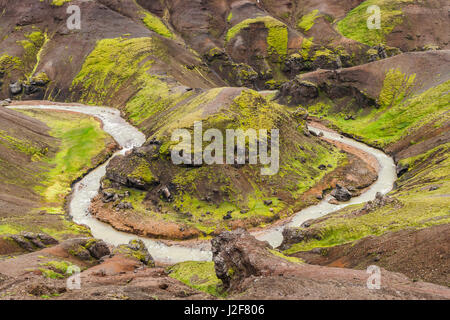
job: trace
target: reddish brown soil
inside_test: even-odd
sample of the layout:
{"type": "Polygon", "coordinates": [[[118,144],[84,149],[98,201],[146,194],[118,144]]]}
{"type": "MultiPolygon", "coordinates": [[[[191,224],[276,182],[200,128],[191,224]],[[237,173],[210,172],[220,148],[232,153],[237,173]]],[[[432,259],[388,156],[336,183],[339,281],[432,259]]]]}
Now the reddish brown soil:
{"type": "MultiPolygon", "coordinates": [[[[38,161],[33,161],[30,155],[13,147],[0,138],[0,221],[6,225],[18,226],[25,230],[38,232],[44,228],[56,230],[61,230],[65,228],[63,219],[64,211],[59,215],[42,212],[32,211],[32,209],[42,207],[41,196],[34,190],[39,184],[38,176],[50,168],[48,164],[38,161]]],[[[47,149],[46,157],[53,157],[58,150],[59,140],[49,135],[49,128],[43,123],[33,118],[16,111],[0,107],[0,130],[4,131],[6,136],[19,140],[41,150],[47,149]]],[[[109,142],[97,156],[92,159],[92,167],[96,167],[107,159],[119,147],[111,137],[109,142]]],[[[0,241],[0,254],[10,254],[23,251],[5,241],[0,241]]],[[[36,104],[41,102],[30,102],[26,104],[36,104]]]]}
{"type": "Polygon", "coordinates": [[[381,286],[379,290],[369,290],[366,285],[369,277],[365,270],[358,270],[342,268],[328,267],[290,262],[280,257],[273,255],[267,250],[268,244],[257,240],[242,230],[231,233],[225,233],[213,240],[214,259],[218,276],[232,293],[237,293],[231,298],[258,299],[450,299],[450,288],[427,283],[412,281],[403,275],[381,269],[381,286]],[[235,271],[231,277],[227,272],[230,268],[235,271]]]}
{"type": "Polygon", "coordinates": [[[0,261],[0,291],[2,299],[25,300],[41,299],[45,295],[57,300],[70,300],[74,299],[91,300],[116,300],[131,299],[135,300],[198,299],[213,299],[214,297],[195,291],[178,281],[168,277],[164,269],[159,267],[153,268],[144,267],[140,262],[120,254],[107,258],[101,263],[93,265],[75,258],[65,251],[61,245],[57,246],[32,253],[27,254],[11,259],[0,261]],[[83,269],[88,268],[81,273],[81,290],[68,290],[66,286],[66,279],[45,279],[39,270],[46,261],[69,261],[83,269]]]}
{"type": "Polygon", "coordinates": [[[143,216],[132,211],[114,211],[110,205],[106,205],[101,201],[100,197],[96,197],[93,201],[89,211],[98,219],[109,224],[118,230],[152,238],[173,239],[182,240],[200,237],[200,233],[197,229],[188,228],[182,229],[182,226],[178,224],[169,222],[161,221],[143,217],[143,216]]]}
{"type": "Polygon", "coordinates": [[[354,243],[327,248],[325,254],[319,254],[311,252],[299,253],[293,255],[303,259],[308,263],[321,265],[323,266],[364,269],[371,265],[376,265],[394,272],[399,272],[415,280],[431,282],[450,287],[450,225],[446,224],[418,230],[404,230],[392,233],[388,233],[379,237],[372,236],[364,238],[354,243]]]}

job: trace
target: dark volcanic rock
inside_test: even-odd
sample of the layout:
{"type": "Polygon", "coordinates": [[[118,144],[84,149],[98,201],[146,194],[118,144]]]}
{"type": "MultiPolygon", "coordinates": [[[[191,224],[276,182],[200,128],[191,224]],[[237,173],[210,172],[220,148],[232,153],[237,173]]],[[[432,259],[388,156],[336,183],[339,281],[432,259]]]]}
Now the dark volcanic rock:
{"type": "Polygon", "coordinates": [[[126,245],[121,245],[113,250],[113,254],[122,254],[126,256],[140,261],[146,265],[150,266],[154,266],[154,261],[147,248],[142,240],[132,240],[126,245]]]}
{"type": "Polygon", "coordinates": [[[352,195],[348,189],[337,184],[335,189],[331,192],[331,195],[339,201],[345,202],[350,200],[352,197],[352,195]]]}
{"type": "Polygon", "coordinates": [[[33,251],[44,248],[47,246],[58,244],[58,241],[52,237],[46,234],[41,233],[37,234],[30,232],[23,232],[19,235],[13,235],[9,237],[14,241],[23,249],[29,251],[33,251]]]}
{"type": "Polygon", "coordinates": [[[20,235],[13,235],[9,237],[18,244],[21,248],[26,250],[29,251],[33,251],[34,249],[34,248],[30,241],[27,240],[27,239],[20,235]]]}
{"type": "Polygon", "coordinates": [[[312,101],[318,97],[319,93],[318,87],[313,83],[306,81],[302,81],[297,78],[293,80],[282,85],[280,89],[280,95],[282,100],[286,103],[292,103],[297,105],[302,103],[302,105],[307,104],[312,101]]]}
{"type": "Polygon", "coordinates": [[[86,244],[86,247],[90,253],[92,257],[96,258],[94,259],[99,259],[105,256],[110,255],[110,250],[108,246],[105,242],[101,240],[96,239],[92,241],[91,241],[86,244]]]}
{"type": "Polygon", "coordinates": [[[397,177],[401,177],[404,174],[409,170],[409,166],[407,163],[406,165],[398,164],[396,168],[397,177]]]}
{"type": "Polygon", "coordinates": [[[303,241],[307,241],[311,239],[320,239],[320,234],[318,230],[314,229],[291,228],[285,228],[282,233],[283,237],[283,243],[277,248],[280,250],[286,250],[290,248],[294,244],[299,243],[303,241]]]}
{"type": "Polygon", "coordinates": [[[74,238],[61,243],[61,246],[70,254],[82,260],[88,261],[93,259],[98,260],[104,256],[110,254],[110,250],[106,243],[101,240],[93,238],[74,238]]]}
{"type": "Polygon", "coordinates": [[[222,281],[225,288],[238,289],[240,281],[250,276],[261,274],[256,265],[257,261],[264,260],[264,256],[268,256],[269,252],[263,256],[259,254],[272,247],[266,242],[259,241],[252,237],[245,229],[239,229],[232,232],[223,232],[211,241],[212,245],[213,260],[215,264],[215,269],[217,277],[222,281]]]}
{"type": "Polygon", "coordinates": [[[22,83],[18,81],[11,84],[10,85],[10,91],[12,95],[17,95],[21,93],[23,88],[22,83]]]}

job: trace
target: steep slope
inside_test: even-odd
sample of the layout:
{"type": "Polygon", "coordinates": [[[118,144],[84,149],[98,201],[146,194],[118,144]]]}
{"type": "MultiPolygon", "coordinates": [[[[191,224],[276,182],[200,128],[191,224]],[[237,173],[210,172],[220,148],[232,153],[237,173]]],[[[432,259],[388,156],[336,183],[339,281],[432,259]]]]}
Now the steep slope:
{"type": "Polygon", "coordinates": [[[283,248],[286,253],[305,258],[308,262],[330,265],[363,268],[371,263],[382,265],[391,271],[399,271],[417,279],[422,279],[448,285],[448,259],[450,248],[446,239],[440,240],[442,230],[446,230],[449,224],[448,209],[449,165],[448,160],[449,126],[449,50],[405,54],[366,65],[332,72],[319,71],[300,77],[285,87],[283,94],[297,93],[292,101],[300,101],[312,116],[342,132],[383,149],[394,156],[397,166],[398,179],[394,190],[385,198],[381,197],[367,204],[341,210],[337,213],[305,224],[303,228],[286,232],[283,248]],[[301,91],[303,87],[314,88],[316,95],[307,96],[301,91]],[[403,246],[399,244],[415,238],[416,245],[403,246]],[[414,254],[414,259],[404,257],[414,254]],[[426,233],[428,240],[422,239],[426,233]],[[387,241],[395,241],[390,246],[387,241]],[[438,255],[430,258],[431,253],[438,255]]]}
{"type": "MultiPolygon", "coordinates": [[[[162,2],[125,0],[71,1],[58,5],[49,0],[40,1],[26,0],[18,4],[8,0],[1,0],[0,5],[1,12],[0,31],[0,57],[1,97],[13,96],[19,99],[46,99],[64,101],[85,98],[84,87],[76,81],[88,55],[96,48],[115,61],[118,49],[126,45],[134,63],[132,70],[124,70],[121,63],[116,75],[131,73],[137,77],[144,72],[135,69],[140,66],[163,82],[196,87],[206,88],[229,85],[265,89],[278,88],[280,84],[302,73],[320,68],[335,69],[357,65],[395,55],[402,51],[444,49],[448,47],[448,36],[443,31],[448,25],[442,1],[394,1],[392,7],[383,1],[287,1],[283,2],[219,0],[206,2],[198,0],[188,2],[171,0],[162,2]],[[381,6],[383,18],[396,20],[394,31],[387,21],[383,20],[382,30],[367,30],[365,14],[358,15],[373,2],[381,6]],[[70,15],[66,12],[68,5],[78,5],[81,11],[81,29],[69,30],[67,24],[70,15]],[[432,24],[415,23],[426,15],[438,16],[432,24]],[[8,85],[16,83],[11,93],[8,85]],[[349,34],[347,30],[358,32],[358,35],[349,34]],[[369,41],[359,35],[371,37],[369,41]],[[382,33],[387,40],[378,37],[382,33]],[[150,59],[153,71],[149,71],[150,59]]],[[[142,81],[126,84],[126,90],[118,88],[116,92],[105,92],[94,99],[115,105],[125,103],[141,90],[142,81]]]]}
{"type": "MultiPolygon", "coordinates": [[[[95,119],[83,116],[66,113],[53,113],[31,112],[21,113],[0,108],[0,121],[1,125],[0,136],[0,234],[16,234],[22,231],[31,231],[50,234],[58,238],[63,238],[89,232],[86,228],[74,224],[66,219],[64,207],[65,203],[65,197],[69,195],[72,182],[109,157],[116,147],[115,142],[101,130],[100,125],[95,119]]],[[[1,240],[0,248],[6,244],[1,240]]],[[[8,250],[2,250],[2,254],[6,254],[8,250]]],[[[18,249],[12,246],[12,250],[18,249]]]]}

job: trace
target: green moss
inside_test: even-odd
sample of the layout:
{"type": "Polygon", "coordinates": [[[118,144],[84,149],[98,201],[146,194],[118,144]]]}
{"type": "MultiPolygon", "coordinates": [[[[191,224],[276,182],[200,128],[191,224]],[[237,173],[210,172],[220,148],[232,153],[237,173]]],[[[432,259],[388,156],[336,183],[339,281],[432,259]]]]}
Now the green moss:
{"type": "Polygon", "coordinates": [[[24,229],[19,226],[3,223],[3,220],[1,225],[0,223],[0,235],[11,234],[18,234],[22,232],[23,230],[24,229]]]}
{"type": "Polygon", "coordinates": [[[232,12],[230,12],[227,18],[227,21],[230,22],[233,16],[232,12]]]}
{"type": "Polygon", "coordinates": [[[150,259],[151,257],[148,252],[146,248],[144,243],[140,240],[131,240],[128,245],[121,245],[114,249],[114,254],[121,254],[133,259],[135,259],[145,264],[150,267],[154,267],[154,261],[150,259]]]}
{"type": "Polygon", "coordinates": [[[65,261],[50,261],[43,264],[42,263],[43,266],[50,267],[50,269],[58,273],[63,275],[67,273],[68,268],[73,265],[72,263],[65,261]]]}
{"type": "Polygon", "coordinates": [[[38,29],[35,29],[35,31],[25,35],[26,40],[17,41],[21,44],[24,50],[24,53],[22,57],[23,63],[22,65],[23,71],[26,75],[28,79],[33,75],[39,63],[40,57],[45,44],[48,40],[48,37],[46,33],[44,33],[38,29]]]}
{"type": "Polygon", "coordinates": [[[64,277],[63,275],[52,270],[47,269],[43,268],[39,268],[39,269],[44,277],[46,278],[53,279],[63,279],[64,277]]]}
{"type": "Polygon", "coordinates": [[[65,197],[71,192],[71,183],[97,164],[91,161],[105,150],[106,144],[111,141],[109,136],[103,131],[99,122],[91,117],[83,115],[57,112],[49,112],[34,110],[20,110],[20,112],[35,118],[47,124],[50,128],[50,134],[61,141],[58,151],[54,157],[42,157],[40,160],[49,164],[53,168],[48,171],[43,172],[39,178],[43,183],[35,188],[43,197],[46,203],[59,207],[61,212],[65,197]]]}
{"type": "Polygon", "coordinates": [[[137,163],[134,163],[134,168],[133,172],[128,176],[131,178],[138,179],[149,185],[155,183],[157,180],[153,174],[150,168],[150,167],[149,163],[144,159],[139,157],[136,159],[137,163]]]}
{"type": "Polygon", "coordinates": [[[384,80],[383,87],[380,93],[379,98],[379,104],[383,107],[390,107],[401,102],[402,101],[411,94],[411,89],[414,87],[416,74],[408,75],[402,73],[400,69],[390,69],[387,73],[384,80]]]}
{"type": "Polygon", "coordinates": [[[296,263],[299,264],[303,264],[304,262],[302,259],[294,257],[290,257],[285,255],[279,251],[275,250],[269,249],[269,252],[274,255],[290,262],[296,263]]]}
{"type": "Polygon", "coordinates": [[[158,17],[146,11],[142,11],[141,13],[144,17],[142,19],[143,23],[151,30],[162,36],[172,39],[174,38],[174,35],[158,17]]]}
{"type": "Polygon", "coordinates": [[[4,54],[0,56],[0,72],[5,73],[15,69],[19,69],[22,67],[23,63],[19,58],[7,55],[8,54],[4,54]]]}
{"type": "Polygon", "coordinates": [[[135,79],[140,72],[144,73],[149,70],[152,62],[148,59],[152,51],[152,38],[136,38],[132,39],[116,38],[114,39],[104,39],[99,41],[94,49],[89,55],[82,66],[81,70],[72,82],[72,88],[83,88],[83,94],[80,98],[82,102],[96,104],[104,103],[107,97],[121,89],[125,82],[131,79],[135,79]]]}
{"type": "Polygon", "coordinates": [[[322,15],[319,15],[319,10],[315,9],[316,10],[313,10],[309,13],[303,16],[300,21],[299,21],[297,26],[305,32],[311,29],[314,25],[316,19],[322,17],[322,15]]]}
{"type": "Polygon", "coordinates": [[[223,297],[224,293],[220,289],[221,281],[217,277],[215,271],[213,262],[196,262],[190,261],[177,264],[167,270],[170,272],[169,276],[180,281],[189,286],[197,290],[202,291],[215,296],[219,297],[223,297]]]}
{"type": "Polygon", "coordinates": [[[155,58],[167,61],[168,53],[164,45],[159,38],[140,38],[126,39],[122,38],[104,39],[98,42],[95,48],[86,59],[81,70],[72,83],[72,92],[83,92],[80,98],[83,103],[93,104],[114,105],[118,102],[113,97],[121,90],[129,90],[130,86],[134,88],[134,92],[127,102],[124,108],[129,119],[134,125],[139,126],[145,133],[148,124],[147,120],[161,111],[169,109],[184,100],[192,96],[194,92],[174,91],[163,76],[149,74],[155,58]]]}
{"type": "Polygon", "coordinates": [[[286,25],[280,21],[270,16],[265,16],[252,19],[247,19],[239,23],[228,30],[226,37],[227,42],[234,38],[238,34],[244,29],[255,23],[264,23],[264,24],[268,31],[267,42],[269,47],[268,52],[270,54],[276,53],[280,58],[284,58],[287,54],[288,36],[288,30],[286,25]]]}
{"type": "Polygon", "coordinates": [[[337,28],[340,33],[346,37],[371,46],[386,42],[386,36],[390,34],[396,26],[403,23],[403,15],[401,7],[415,1],[413,0],[367,0],[348,13],[345,18],[338,22],[337,28]],[[371,5],[376,5],[380,7],[381,11],[381,29],[368,29],[367,22],[371,14],[366,12],[371,5]]]}
{"type": "Polygon", "coordinates": [[[11,149],[14,149],[29,156],[33,160],[31,161],[36,161],[42,158],[48,152],[48,148],[44,148],[38,145],[35,145],[28,141],[23,140],[10,136],[4,131],[0,129],[0,144],[5,145],[11,149]]]}
{"type": "Polygon", "coordinates": [[[329,60],[335,60],[335,56],[333,52],[330,50],[326,48],[325,48],[321,50],[317,50],[314,55],[313,59],[312,59],[313,61],[320,57],[324,57],[328,59],[329,60]]]}
{"type": "Polygon", "coordinates": [[[55,6],[61,6],[65,4],[66,3],[71,2],[71,0],[52,0],[52,5],[55,6]]]}
{"type": "Polygon", "coordinates": [[[313,42],[313,37],[309,38],[304,38],[302,42],[302,46],[300,50],[300,55],[304,58],[302,59],[308,60],[309,58],[309,54],[314,43],[313,42]]]}
{"type": "Polygon", "coordinates": [[[45,83],[48,83],[50,80],[45,72],[40,72],[40,73],[35,76],[34,76],[32,80],[35,81],[41,81],[45,83]]]}
{"type": "Polygon", "coordinates": [[[409,173],[397,181],[397,189],[389,194],[397,201],[363,215],[353,215],[352,212],[362,207],[362,205],[351,206],[332,215],[328,219],[313,225],[320,230],[320,240],[313,240],[296,244],[283,253],[290,254],[301,251],[307,251],[313,248],[334,246],[355,241],[371,235],[378,236],[391,232],[407,229],[420,229],[442,224],[450,223],[450,216],[448,210],[450,206],[450,201],[446,195],[450,192],[450,161],[447,157],[450,145],[447,143],[415,157],[401,160],[410,165],[409,173]],[[430,186],[439,185],[438,189],[430,192],[430,186]]]}
{"type": "MultiPolygon", "coordinates": [[[[443,119],[448,119],[448,106],[450,85],[450,81],[445,82],[424,92],[414,95],[410,92],[415,79],[414,75],[409,76],[398,73],[398,71],[391,71],[390,79],[386,81],[380,99],[384,107],[379,109],[373,109],[368,113],[361,109],[356,116],[356,120],[346,121],[344,113],[335,113],[331,112],[331,104],[326,108],[321,111],[318,115],[323,115],[335,125],[343,131],[358,136],[366,142],[377,146],[384,147],[401,139],[421,127],[431,123],[442,123],[443,119]]],[[[307,109],[317,109],[317,106],[312,106],[307,109]]]]}

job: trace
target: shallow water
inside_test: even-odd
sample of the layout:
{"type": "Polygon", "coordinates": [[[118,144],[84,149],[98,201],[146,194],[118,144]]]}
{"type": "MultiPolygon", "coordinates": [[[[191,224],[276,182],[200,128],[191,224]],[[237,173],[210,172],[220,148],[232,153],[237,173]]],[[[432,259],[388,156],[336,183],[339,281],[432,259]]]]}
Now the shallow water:
{"type": "MultiPolygon", "coordinates": [[[[87,225],[90,229],[93,236],[113,245],[124,244],[135,238],[143,240],[153,258],[158,261],[168,263],[176,263],[186,261],[210,261],[212,257],[209,244],[203,243],[193,248],[180,245],[173,245],[169,246],[159,241],[117,231],[109,225],[95,219],[89,212],[89,207],[92,200],[98,193],[101,179],[105,174],[108,161],[91,172],[73,187],[73,192],[69,207],[69,212],[75,223],[87,225]]],[[[307,208],[295,214],[290,221],[283,225],[266,229],[253,234],[259,239],[268,241],[274,248],[282,243],[282,230],[287,226],[291,227],[298,226],[310,219],[318,218],[336,211],[349,205],[366,202],[374,199],[377,192],[385,194],[392,190],[396,177],[395,166],[392,159],[381,151],[331,132],[320,130],[310,126],[310,129],[318,133],[322,131],[325,138],[339,141],[367,152],[376,158],[380,167],[378,180],[370,187],[368,191],[346,203],[334,205],[328,203],[329,196],[318,204],[307,208]]],[[[110,108],[82,106],[34,105],[32,106],[12,106],[11,109],[35,109],[58,110],[77,112],[94,116],[102,121],[104,130],[114,138],[123,148],[113,156],[123,154],[134,147],[140,147],[145,141],[145,136],[136,128],[131,125],[122,118],[118,110],[110,108]]]]}

